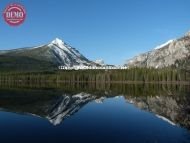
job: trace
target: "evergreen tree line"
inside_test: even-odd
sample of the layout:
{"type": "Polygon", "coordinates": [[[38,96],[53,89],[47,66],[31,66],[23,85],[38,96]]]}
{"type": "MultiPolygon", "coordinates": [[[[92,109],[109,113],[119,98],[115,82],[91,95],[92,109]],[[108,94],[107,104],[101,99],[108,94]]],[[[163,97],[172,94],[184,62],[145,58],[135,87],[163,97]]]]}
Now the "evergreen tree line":
{"type": "Polygon", "coordinates": [[[131,69],[121,70],[73,70],[69,71],[63,70],[51,72],[14,72],[0,73],[0,80],[1,82],[6,81],[15,82],[13,81],[38,82],[108,82],[106,83],[113,82],[135,82],[133,81],[140,82],[189,82],[190,80],[190,74],[188,71],[180,69],[181,70],[169,68],[160,69],[148,68],[129,68],[131,69]]]}

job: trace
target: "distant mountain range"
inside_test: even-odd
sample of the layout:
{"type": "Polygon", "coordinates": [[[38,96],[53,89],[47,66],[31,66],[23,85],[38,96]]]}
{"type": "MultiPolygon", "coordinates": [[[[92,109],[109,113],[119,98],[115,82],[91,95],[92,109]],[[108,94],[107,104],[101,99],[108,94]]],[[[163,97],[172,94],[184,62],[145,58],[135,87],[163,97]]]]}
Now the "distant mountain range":
{"type": "Polygon", "coordinates": [[[125,65],[126,65],[129,67],[146,67],[151,68],[149,67],[158,68],[162,68],[172,66],[178,68],[185,68],[190,67],[190,32],[189,32],[182,37],[178,39],[170,40],[167,42],[157,47],[150,51],[139,55],[127,61],[125,65]]]}
{"type": "MultiPolygon", "coordinates": [[[[69,66],[69,67],[82,65],[89,66],[107,66],[102,59],[100,60],[92,61],[83,56],[79,51],[57,38],[49,43],[38,47],[22,48],[10,50],[4,50],[0,51],[0,71],[31,71],[48,70],[48,71],[57,69],[59,65],[65,66],[69,66]]],[[[162,68],[171,66],[177,68],[181,68],[190,69],[190,32],[189,32],[179,39],[171,40],[159,46],[148,52],[139,55],[127,61],[123,66],[133,67],[162,68]]]]}
{"type": "Polygon", "coordinates": [[[57,38],[50,43],[48,43],[48,44],[36,47],[27,48],[23,48],[11,50],[8,50],[0,51],[0,61],[1,69],[8,70],[36,70],[40,69],[43,70],[49,70],[55,68],[56,68],[60,65],[66,66],[83,65],[91,66],[93,65],[97,65],[95,62],[91,61],[82,55],[79,51],[65,43],[61,40],[57,38]]]}

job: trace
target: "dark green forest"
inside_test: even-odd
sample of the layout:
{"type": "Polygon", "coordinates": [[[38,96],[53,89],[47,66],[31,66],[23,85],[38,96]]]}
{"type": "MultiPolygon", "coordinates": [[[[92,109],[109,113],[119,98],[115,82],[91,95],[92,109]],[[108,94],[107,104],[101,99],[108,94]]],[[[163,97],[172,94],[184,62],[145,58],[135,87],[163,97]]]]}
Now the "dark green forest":
{"type": "Polygon", "coordinates": [[[189,83],[190,81],[190,72],[186,70],[182,69],[166,68],[162,69],[146,68],[129,68],[131,69],[121,70],[69,70],[48,71],[38,72],[1,72],[0,75],[0,81],[3,82],[14,82],[12,81],[19,82],[91,82],[116,83],[120,83],[125,82],[123,83],[138,82],[142,83],[145,82],[150,82],[171,83],[184,83],[182,82],[189,83]]]}

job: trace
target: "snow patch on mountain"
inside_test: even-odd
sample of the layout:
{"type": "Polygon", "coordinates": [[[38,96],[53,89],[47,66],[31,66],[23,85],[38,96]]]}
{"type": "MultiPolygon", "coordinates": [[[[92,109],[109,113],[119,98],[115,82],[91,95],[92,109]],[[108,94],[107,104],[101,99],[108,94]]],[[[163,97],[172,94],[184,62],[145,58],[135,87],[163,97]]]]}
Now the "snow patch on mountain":
{"type": "Polygon", "coordinates": [[[159,117],[157,118],[161,119],[166,122],[174,126],[177,125],[165,117],[162,116],[157,114],[156,117],[159,117]]]}
{"type": "Polygon", "coordinates": [[[95,63],[101,65],[105,65],[105,63],[103,59],[98,59],[94,61],[95,63]]]}
{"type": "Polygon", "coordinates": [[[153,49],[156,49],[154,50],[160,49],[168,45],[174,41],[175,40],[170,40],[165,43],[160,45],[153,49]]]}
{"type": "Polygon", "coordinates": [[[57,38],[54,38],[56,39],[51,42],[51,43],[61,47],[62,45],[63,47],[64,43],[61,39],[57,38]]]}

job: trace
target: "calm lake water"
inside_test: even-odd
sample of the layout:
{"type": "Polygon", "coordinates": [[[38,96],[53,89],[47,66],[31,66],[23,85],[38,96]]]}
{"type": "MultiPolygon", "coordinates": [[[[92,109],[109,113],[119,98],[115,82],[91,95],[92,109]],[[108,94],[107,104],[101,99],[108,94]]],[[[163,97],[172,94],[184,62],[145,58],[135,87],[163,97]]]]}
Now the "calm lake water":
{"type": "Polygon", "coordinates": [[[0,87],[0,142],[4,143],[8,142],[31,143],[45,142],[48,143],[62,142],[75,143],[124,143],[128,142],[139,143],[190,143],[190,103],[189,86],[165,85],[120,85],[115,85],[94,86],[84,85],[65,85],[63,89],[61,85],[55,88],[41,86],[41,87],[30,86],[26,87],[0,87]]]}

